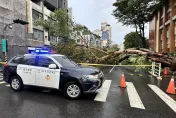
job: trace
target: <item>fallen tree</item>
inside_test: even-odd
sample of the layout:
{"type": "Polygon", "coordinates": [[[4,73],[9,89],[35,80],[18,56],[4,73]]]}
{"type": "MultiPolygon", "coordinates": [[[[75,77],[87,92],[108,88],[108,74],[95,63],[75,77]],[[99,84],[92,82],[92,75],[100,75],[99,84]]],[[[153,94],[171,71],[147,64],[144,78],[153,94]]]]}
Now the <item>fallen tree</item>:
{"type": "MultiPolygon", "coordinates": [[[[99,51],[105,53],[103,54],[107,54],[104,56],[99,58],[94,54],[92,52],[92,56],[93,54],[95,58],[97,63],[99,63],[103,62],[112,58],[118,58],[118,56],[122,54],[125,55],[124,57],[119,59],[119,62],[124,60],[130,57],[130,56],[135,54],[140,56],[144,55],[148,58],[146,59],[151,59],[151,60],[162,64],[162,67],[169,67],[172,71],[176,71],[176,57],[169,56],[167,53],[159,53],[152,51],[148,49],[140,48],[141,49],[133,48],[132,48],[124,50],[116,51],[108,54],[104,51],[99,49],[86,46],[86,48],[87,48],[99,51]]],[[[81,45],[75,45],[78,46],[83,46],[81,45]]]]}

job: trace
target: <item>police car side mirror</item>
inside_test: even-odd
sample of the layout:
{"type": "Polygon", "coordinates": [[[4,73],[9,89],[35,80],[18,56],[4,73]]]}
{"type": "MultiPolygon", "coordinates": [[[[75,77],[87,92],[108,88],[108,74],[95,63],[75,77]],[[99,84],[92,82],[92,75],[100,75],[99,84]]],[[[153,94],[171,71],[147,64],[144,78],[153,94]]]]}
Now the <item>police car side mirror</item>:
{"type": "Polygon", "coordinates": [[[57,68],[56,64],[51,64],[47,67],[50,69],[56,69],[57,68]]]}

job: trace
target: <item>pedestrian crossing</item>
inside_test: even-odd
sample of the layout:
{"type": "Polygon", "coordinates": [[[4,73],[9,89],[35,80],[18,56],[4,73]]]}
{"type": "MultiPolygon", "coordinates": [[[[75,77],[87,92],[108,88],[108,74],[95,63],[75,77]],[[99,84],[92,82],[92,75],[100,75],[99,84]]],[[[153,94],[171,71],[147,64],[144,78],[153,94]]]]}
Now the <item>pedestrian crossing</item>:
{"type": "Polygon", "coordinates": [[[6,87],[10,87],[10,85],[8,83],[7,85],[5,81],[3,81],[3,76],[4,75],[0,74],[0,85],[5,85],[6,87]]]}
{"type": "Polygon", "coordinates": [[[130,106],[135,108],[144,109],[145,109],[145,108],[136,90],[132,82],[126,82],[127,87],[127,91],[130,103],[130,106]]]}
{"type": "MultiPolygon", "coordinates": [[[[133,108],[137,108],[139,109],[146,110],[145,105],[140,97],[140,93],[139,95],[133,83],[131,82],[126,82],[127,87],[126,90],[128,96],[129,102],[130,107],[133,108]]],[[[176,113],[176,101],[173,99],[159,88],[155,85],[148,84],[148,86],[151,90],[153,92],[163,101],[176,113]]],[[[105,80],[102,86],[98,92],[94,99],[95,102],[101,102],[103,103],[107,102],[107,98],[112,96],[108,96],[112,81],[113,80],[105,80]]],[[[10,87],[10,86],[8,83],[7,85],[5,81],[2,80],[4,79],[0,77],[0,86],[2,85],[6,87],[10,87]]],[[[117,88],[117,92],[119,90],[121,90],[117,88]]],[[[144,92],[145,94],[145,91],[144,92]]]]}
{"type": "Polygon", "coordinates": [[[160,89],[157,87],[158,86],[148,84],[149,87],[162,99],[176,114],[176,101],[175,101],[160,89]]]}
{"type": "MultiPolygon", "coordinates": [[[[142,101],[139,94],[138,93],[133,83],[131,82],[126,82],[127,88],[126,87],[129,100],[129,103],[132,108],[136,108],[144,110],[146,109],[145,106],[142,101]]],[[[176,101],[173,99],[159,88],[155,85],[152,85],[148,84],[148,86],[151,90],[153,92],[162,100],[176,113],[176,101]]],[[[110,87],[111,85],[111,80],[106,80],[103,85],[99,92],[98,93],[95,97],[94,101],[102,102],[106,102],[107,96],[109,97],[111,96],[108,96],[110,87]]],[[[144,92],[145,94],[145,91],[144,92]]]]}
{"type": "Polygon", "coordinates": [[[96,96],[94,100],[97,101],[105,102],[108,94],[111,83],[111,80],[105,80],[105,81],[102,86],[100,90],[96,96]]]}

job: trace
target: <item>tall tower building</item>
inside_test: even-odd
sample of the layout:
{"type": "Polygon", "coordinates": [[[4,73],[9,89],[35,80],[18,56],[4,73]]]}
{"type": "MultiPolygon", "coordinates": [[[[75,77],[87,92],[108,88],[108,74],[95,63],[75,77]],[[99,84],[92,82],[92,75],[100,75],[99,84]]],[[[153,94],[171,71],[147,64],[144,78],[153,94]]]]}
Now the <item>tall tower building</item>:
{"type": "Polygon", "coordinates": [[[102,22],[101,25],[102,36],[103,44],[104,47],[109,47],[111,45],[112,41],[111,36],[112,38],[111,33],[111,29],[112,29],[110,25],[106,22],[102,22]]]}

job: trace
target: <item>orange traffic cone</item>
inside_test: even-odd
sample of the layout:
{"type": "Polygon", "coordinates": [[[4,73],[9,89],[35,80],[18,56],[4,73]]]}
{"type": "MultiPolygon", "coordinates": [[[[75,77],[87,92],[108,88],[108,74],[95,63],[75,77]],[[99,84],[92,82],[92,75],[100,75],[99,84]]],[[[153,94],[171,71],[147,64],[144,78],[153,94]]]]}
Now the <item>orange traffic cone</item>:
{"type": "Polygon", "coordinates": [[[124,73],[123,71],[120,83],[120,85],[118,86],[126,88],[126,85],[124,73]]]}
{"type": "Polygon", "coordinates": [[[168,93],[172,94],[176,94],[175,89],[174,77],[172,76],[171,80],[170,81],[169,85],[166,91],[168,93]]]}
{"type": "Polygon", "coordinates": [[[164,75],[167,75],[168,73],[168,71],[166,67],[164,69],[164,75]]]}

